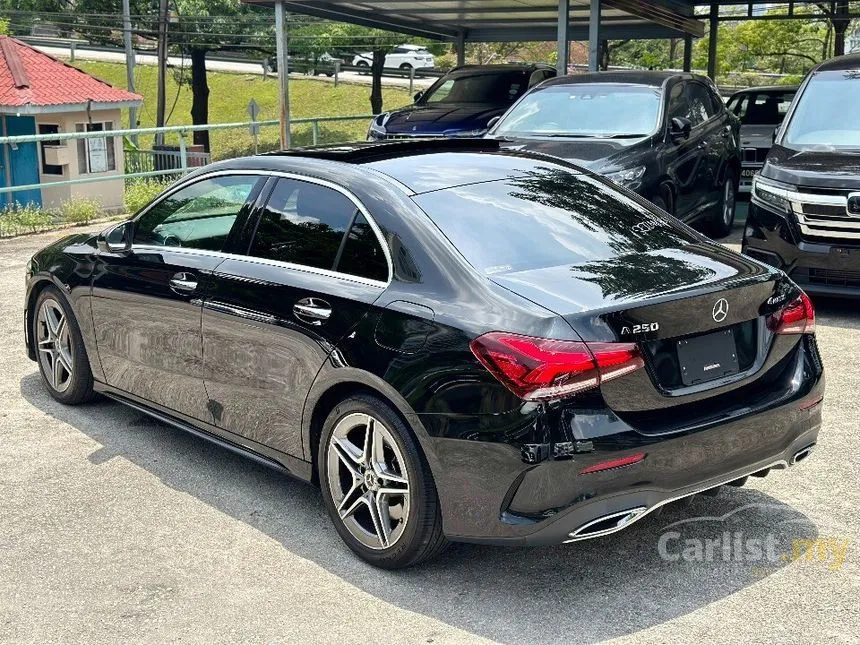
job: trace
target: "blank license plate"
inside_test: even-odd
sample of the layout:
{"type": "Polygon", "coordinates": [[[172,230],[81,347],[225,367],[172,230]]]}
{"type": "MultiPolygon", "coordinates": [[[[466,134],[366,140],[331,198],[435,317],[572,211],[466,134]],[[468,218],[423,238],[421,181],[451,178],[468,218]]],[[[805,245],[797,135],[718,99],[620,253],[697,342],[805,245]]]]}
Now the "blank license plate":
{"type": "Polygon", "coordinates": [[[738,373],[739,369],[736,346],[732,329],[728,329],[689,339],[677,341],[677,351],[683,384],[688,386],[702,383],[738,373]]]}

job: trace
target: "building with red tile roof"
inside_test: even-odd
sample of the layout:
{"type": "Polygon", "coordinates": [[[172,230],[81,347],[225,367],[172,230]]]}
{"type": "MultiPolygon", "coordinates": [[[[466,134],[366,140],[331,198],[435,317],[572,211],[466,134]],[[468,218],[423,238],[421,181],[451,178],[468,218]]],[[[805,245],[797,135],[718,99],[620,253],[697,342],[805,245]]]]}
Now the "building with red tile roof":
{"type": "MultiPolygon", "coordinates": [[[[0,36],[0,136],[112,130],[122,128],[122,110],[142,105],[143,97],[111,85],[12,37],[0,36]]],[[[31,202],[52,207],[75,197],[98,198],[108,210],[122,205],[123,179],[86,184],[51,186],[54,182],[95,175],[123,174],[123,149],[121,137],[106,136],[87,140],[34,142],[2,146],[0,186],[18,186],[41,184],[40,189],[0,195],[0,205],[14,201],[21,203],[31,202]]]]}

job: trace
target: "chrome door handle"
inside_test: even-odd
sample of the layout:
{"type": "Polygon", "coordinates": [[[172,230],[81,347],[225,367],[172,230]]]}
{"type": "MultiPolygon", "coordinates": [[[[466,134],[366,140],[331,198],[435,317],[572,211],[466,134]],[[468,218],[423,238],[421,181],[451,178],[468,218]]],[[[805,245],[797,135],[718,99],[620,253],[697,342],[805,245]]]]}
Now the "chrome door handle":
{"type": "Polygon", "coordinates": [[[197,289],[198,283],[195,276],[192,274],[184,272],[180,272],[173,275],[169,282],[171,289],[178,292],[187,293],[193,292],[197,289]]]}
{"type": "Polygon", "coordinates": [[[331,306],[326,302],[320,299],[314,298],[304,298],[293,305],[293,312],[296,318],[301,321],[310,324],[318,326],[330,318],[332,311],[331,306]]]}

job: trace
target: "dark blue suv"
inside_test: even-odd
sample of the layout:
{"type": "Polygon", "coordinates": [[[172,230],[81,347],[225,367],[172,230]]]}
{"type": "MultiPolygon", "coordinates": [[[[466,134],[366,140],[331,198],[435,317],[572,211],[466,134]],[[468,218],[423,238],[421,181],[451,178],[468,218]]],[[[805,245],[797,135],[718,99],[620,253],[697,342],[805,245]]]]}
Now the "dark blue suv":
{"type": "Polygon", "coordinates": [[[547,79],[556,76],[556,70],[548,65],[532,64],[507,64],[503,65],[471,65],[454,68],[425,91],[417,93],[413,105],[379,115],[373,119],[368,131],[368,140],[379,140],[434,136],[481,136],[487,131],[489,122],[495,117],[502,115],[512,104],[530,88],[547,79]]]}

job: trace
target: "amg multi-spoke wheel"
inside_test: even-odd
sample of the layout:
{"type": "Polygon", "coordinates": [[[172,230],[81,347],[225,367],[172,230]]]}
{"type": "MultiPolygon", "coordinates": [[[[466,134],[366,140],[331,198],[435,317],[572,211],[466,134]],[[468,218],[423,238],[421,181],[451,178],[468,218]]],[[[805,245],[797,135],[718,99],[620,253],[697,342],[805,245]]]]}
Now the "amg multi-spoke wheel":
{"type": "Polygon", "coordinates": [[[340,535],[352,550],[372,564],[388,568],[399,568],[412,565],[431,557],[446,544],[441,532],[441,521],[435,489],[429,469],[412,434],[400,418],[383,401],[362,394],[344,401],[333,410],[324,424],[319,453],[320,481],[328,511],[340,535]]]}
{"type": "Polygon", "coordinates": [[[334,429],[328,448],[328,484],[340,518],[353,536],[368,548],[383,549],[392,546],[402,535],[409,517],[409,480],[403,465],[404,460],[391,434],[381,421],[367,414],[355,413],[342,418],[334,429]]]}
{"type": "Polygon", "coordinates": [[[42,302],[38,312],[36,341],[41,367],[52,388],[58,392],[65,392],[72,382],[73,370],[73,360],[71,344],[71,336],[66,316],[60,304],[52,298],[45,298],[42,302]]]}
{"type": "Polygon", "coordinates": [[[48,287],[40,295],[37,301],[33,318],[33,338],[36,346],[39,369],[52,397],[64,403],[73,404],[82,402],[92,397],[92,376],[78,325],[65,298],[54,287],[48,287]]]}

